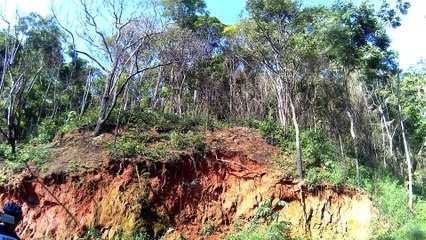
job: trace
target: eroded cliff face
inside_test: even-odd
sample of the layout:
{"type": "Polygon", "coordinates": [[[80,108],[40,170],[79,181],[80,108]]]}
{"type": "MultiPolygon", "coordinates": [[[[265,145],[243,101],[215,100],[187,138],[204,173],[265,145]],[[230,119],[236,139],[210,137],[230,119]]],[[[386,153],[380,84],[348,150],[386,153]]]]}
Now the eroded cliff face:
{"type": "Polygon", "coordinates": [[[204,159],[184,152],[180,158],[166,163],[138,161],[133,159],[117,160],[102,157],[103,167],[82,173],[67,174],[63,173],[53,173],[42,178],[24,174],[19,188],[0,188],[0,199],[2,203],[13,199],[22,204],[25,216],[17,231],[25,239],[76,239],[82,236],[90,229],[97,229],[103,238],[111,238],[118,234],[127,235],[139,230],[146,230],[153,238],[165,235],[163,239],[171,239],[183,236],[187,239],[217,238],[221,234],[231,231],[234,223],[248,222],[261,201],[271,197],[274,201],[283,200],[289,204],[275,210],[282,213],[282,219],[291,223],[290,236],[309,236],[322,239],[368,239],[372,205],[366,194],[356,191],[337,190],[327,187],[308,189],[297,182],[284,176],[280,170],[271,166],[266,160],[271,154],[275,154],[278,150],[264,143],[258,133],[253,130],[239,129],[238,132],[245,131],[244,136],[252,139],[237,138],[238,143],[232,145],[229,131],[205,134],[211,148],[211,154],[204,159]],[[202,231],[208,226],[215,226],[208,236],[202,231]],[[249,146],[240,143],[241,140],[250,142],[249,146]],[[227,145],[226,149],[218,146],[227,145]],[[221,140],[215,141],[218,136],[221,140]]]}

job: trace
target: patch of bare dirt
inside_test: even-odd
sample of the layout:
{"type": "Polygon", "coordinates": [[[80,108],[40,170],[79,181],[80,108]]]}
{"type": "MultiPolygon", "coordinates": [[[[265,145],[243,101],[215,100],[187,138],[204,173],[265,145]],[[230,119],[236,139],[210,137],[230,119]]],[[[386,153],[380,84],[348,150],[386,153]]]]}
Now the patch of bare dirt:
{"type": "Polygon", "coordinates": [[[102,166],[103,162],[102,159],[104,158],[106,149],[105,147],[108,142],[112,142],[114,137],[112,133],[105,133],[97,137],[93,137],[91,132],[81,129],[76,129],[57,136],[48,146],[51,150],[51,157],[46,165],[47,169],[41,172],[41,176],[48,176],[54,174],[60,174],[70,172],[78,172],[88,170],[96,169],[102,166]]]}

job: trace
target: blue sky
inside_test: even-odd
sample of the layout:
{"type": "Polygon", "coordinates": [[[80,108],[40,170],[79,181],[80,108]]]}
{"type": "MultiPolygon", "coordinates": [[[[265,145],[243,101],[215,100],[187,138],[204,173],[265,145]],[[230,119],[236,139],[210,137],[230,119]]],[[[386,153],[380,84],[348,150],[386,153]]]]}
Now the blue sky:
{"type": "MultiPolygon", "coordinates": [[[[412,64],[416,64],[422,57],[426,58],[426,0],[407,0],[412,4],[407,16],[403,16],[402,26],[396,29],[389,29],[388,33],[392,40],[391,48],[399,51],[400,67],[405,70],[412,64]]],[[[238,17],[245,5],[245,0],[205,0],[209,11],[212,15],[217,17],[226,24],[231,24],[238,21],[238,17]]],[[[22,12],[27,12],[34,11],[44,14],[49,13],[50,4],[51,0],[0,0],[0,12],[9,19],[14,14],[17,7],[22,12]]],[[[306,4],[328,4],[334,1],[330,0],[302,0],[306,4]]],[[[53,0],[57,2],[64,1],[73,1],[71,0],[53,0]]],[[[368,2],[380,2],[382,0],[374,0],[368,2]]],[[[362,0],[353,0],[359,4],[362,0]]],[[[394,2],[397,0],[391,0],[387,2],[394,2]]]]}

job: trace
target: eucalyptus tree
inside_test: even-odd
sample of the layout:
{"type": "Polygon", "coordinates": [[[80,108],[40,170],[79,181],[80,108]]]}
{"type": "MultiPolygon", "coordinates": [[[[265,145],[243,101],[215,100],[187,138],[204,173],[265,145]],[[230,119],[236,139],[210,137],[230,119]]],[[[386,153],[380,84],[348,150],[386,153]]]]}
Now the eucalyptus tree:
{"type": "MultiPolygon", "coordinates": [[[[198,48],[198,57],[194,58],[189,58],[184,62],[177,63],[168,67],[168,68],[174,71],[169,71],[169,80],[173,79],[178,82],[186,83],[186,86],[182,85],[178,88],[171,86],[168,93],[168,99],[172,99],[172,96],[177,96],[174,102],[182,102],[182,87],[185,87],[186,93],[187,111],[199,114],[208,114],[210,109],[214,112],[223,112],[217,108],[223,105],[217,102],[223,98],[225,92],[221,83],[224,72],[222,61],[222,44],[223,36],[222,32],[225,26],[215,17],[209,15],[204,0],[163,0],[164,15],[187,34],[184,35],[190,35],[194,41],[191,48],[198,48]]],[[[182,113],[181,106],[177,111],[171,106],[167,111],[182,113]]]]}
{"type": "Polygon", "coordinates": [[[46,18],[34,13],[31,13],[26,16],[19,17],[13,26],[4,19],[8,26],[6,30],[2,33],[2,63],[3,61],[1,82],[2,108],[7,112],[2,124],[1,131],[7,138],[12,148],[14,154],[16,150],[16,140],[30,132],[36,118],[47,113],[39,107],[46,99],[48,92],[48,88],[57,76],[58,70],[63,61],[62,52],[61,33],[58,26],[52,18],[46,17],[46,18]]]}
{"type": "Polygon", "coordinates": [[[207,6],[204,0],[162,0],[162,5],[164,9],[163,15],[169,18],[177,23],[180,27],[184,28],[188,28],[193,30],[196,28],[194,23],[198,20],[198,16],[207,14],[206,8],[207,6]]]}
{"type": "Polygon", "coordinates": [[[196,66],[207,57],[211,47],[190,29],[182,28],[177,25],[169,25],[165,30],[157,42],[158,47],[158,56],[161,62],[173,62],[171,65],[159,67],[158,76],[153,87],[150,109],[155,110],[161,101],[162,109],[170,113],[182,114],[189,110],[189,106],[191,97],[194,93],[194,75],[191,75],[192,71],[202,71],[196,66]]]}
{"type": "Polygon", "coordinates": [[[265,76],[269,79],[273,87],[276,96],[278,116],[281,123],[286,129],[290,123],[295,129],[297,173],[300,179],[303,179],[302,156],[302,147],[300,143],[300,131],[299,122],[302,112],[300,108],[300,89],[308,80],[311,73],[312,62],[316,60],[318,55],[319,35],[317,29],[322,18],[322,10],[319,8],[302,8],[300,4],[296,2],[288,0],[249,0],[247,3],[247,9],[250,16],[242,26],[241,34],[244,36],[244,47],[253,52],[255,57],[264,71],[265,76]]]}
{"type": "MultiPolygon", "coordinates": [[[[366,89],[372,92],[376,89],[386,86],[390,78],[396,71],[396,66],[393,52],[389,50],[390,41],[385,31],[385,25],[371,4],[364,3],[358,6],[351,3],[337,4],[332,6],[332,12],[326,40],[331,47],[328,53],[328,58],[333,67],[333,72],[328,73],[337,79],[342,88],[343,106],[342,111],[346,113],[349,121],[348,131],[351,136],[357,175],[357,183],[360,184],[360,147],[372,145],[368,142],[374,128],[372,123],[376,121],[371,119],[371,114],[367,114],[369,107],[359,99],[365,98],[365,93],[361,90],[366,89]],[[351,85],[355,84],[359,86],[358,95],[354,95],[353,87],[351,91],[351,85]],[[362,121],[371,122],[370,124],[363,124],[362,121]],[[363,120],[366,118],[370,120],[363,120]]],[[[379,121],[383,122],[383,118],[379,117],[379,121]]],[[[375,140],[371,137],[371,141],[375,140]]]]}
{"type": "Polygon", "coordinates": [[[167,63],[159,63],[158,59],[153,48],[155,37],[163,31],[161,16],[158,12],[158,7],[154,1],[145,0],[143,1],[128,1],[122,0],[92,1],[80,0],[75,8],[80,21],[76,29],[67,29],[67,32],[71,35],[72,39],[78,39],[86,43],[86,48],[79,47],[73,43],[75,52],[80,55],[84,56],[93,61],[105,75],[104,85],[99,108],[99,115],[93,135],[97,136],[101,132],[107,120],[116,106],[121,95],[130,81],[135,79],[147,70],[155,68],[162,64],[169,64],[167,63]]]}

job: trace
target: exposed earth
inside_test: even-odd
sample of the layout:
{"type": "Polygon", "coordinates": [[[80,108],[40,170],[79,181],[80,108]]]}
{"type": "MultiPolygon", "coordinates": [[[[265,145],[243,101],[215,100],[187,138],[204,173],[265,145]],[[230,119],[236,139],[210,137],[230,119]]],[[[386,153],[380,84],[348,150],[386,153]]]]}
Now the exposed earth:
{"type": "Polygon", "coordinates": [[[291,222],[289,235],[295,237],[310,236],[315,239],[368,239],[370,235],[369,225],[372,218],[372,204],[367,195],[356,190],[336,189],[326,186],[311,188],[291,177],[281,169],[272,164],[274,159],[282,159],[283,165],[288,164],[288,171],[292,171],[294,163],[277,148],[266,143],[258,130],[246,128],[233,128],[208,130],[203,134],[211,152],[204,158],[186,151],[179,152],[179,157],[167,162],[147,161],[143,159],[115,159],[108,156],[105,143],[115,137],[109,133],[105,133],[95,138],[91,137],[91,133],[82,129],[72,131],[56,137],[50,145],[52,156],[46,169],[38,169],[30,162],[25,170],[14,178],[13,183],[0,187],[0,203],[12,200],[22,204],[25,216],[18,228],[18,233],[24,239],[77,239],[94,229],[98,230],[102,238],[111,238],[119,234],[129,234],[144,228],[152,238],[179,239],[219,239],[240,226],[248,223],[253,216],[254,211],[264,199],[272,199],[273,210],[282,214],[279,220],[291,222]],[[280,200],[287,202],[285,206],[275,205],[280,200]]]}

